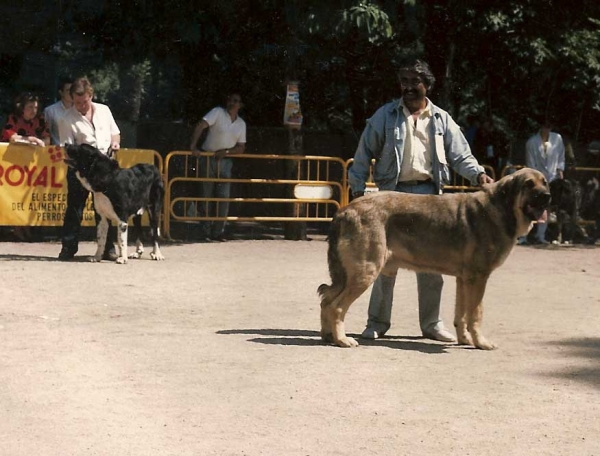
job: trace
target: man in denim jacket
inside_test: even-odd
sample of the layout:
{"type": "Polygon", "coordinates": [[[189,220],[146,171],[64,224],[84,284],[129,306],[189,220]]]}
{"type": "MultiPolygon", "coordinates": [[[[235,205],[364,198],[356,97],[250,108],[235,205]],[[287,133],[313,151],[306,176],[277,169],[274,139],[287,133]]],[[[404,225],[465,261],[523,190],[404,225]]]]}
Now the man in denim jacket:
{"type": "MultiPolygon", "coordinates": [[[[393,190],[401,192],[421,194],[441,194],[444,184],[449,183],[449,167],[475,185],[493,182],[471,153],[469,146],[459,127],[448,113],[434,105],[426,96],[433,86],[435,79],[426,62],[417,60],[399,70],[402,98],[384,105],[369,119],[360,140],[349,175],[349,180],[354,198],[363,196],[373,158],[373,178],[379,190],[393,190]]],[[[417,273],[420,326],[424,337],[445,342],[454,342],[455,338],[445,327],[440,317],[440,303],[443,280],[440,274],[417,273]]],[[[367,327],[362,334],[363,338],[375,339],[384,335],[390,327],[394,285],[396,278],[380,275],[373,285],[369,306],[367,327]]]]}

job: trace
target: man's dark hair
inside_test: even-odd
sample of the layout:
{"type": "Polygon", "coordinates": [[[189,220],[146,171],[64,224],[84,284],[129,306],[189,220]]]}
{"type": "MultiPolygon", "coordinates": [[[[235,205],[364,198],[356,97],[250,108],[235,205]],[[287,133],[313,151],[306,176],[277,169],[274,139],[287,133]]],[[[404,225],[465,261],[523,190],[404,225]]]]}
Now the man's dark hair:
{"type": "Polygon", "coordinates": [[[58,91],[62,91],[62,90],[66,84],[72,84],[73,80],[73,78],[69,76],[63,75],[58,78],[58,82],[57,89],[58,91]]]}
{"type": "Polygon", "coordinates": [[[432,90],[436,79],[435,78],[429,66],[425,61],[419,59],[415,59],[405,62],[398,70],[398,75],[403,72],[408,71],[412,71],[418,73],[423,80],[423,82],[429,92],[432,90]]]}

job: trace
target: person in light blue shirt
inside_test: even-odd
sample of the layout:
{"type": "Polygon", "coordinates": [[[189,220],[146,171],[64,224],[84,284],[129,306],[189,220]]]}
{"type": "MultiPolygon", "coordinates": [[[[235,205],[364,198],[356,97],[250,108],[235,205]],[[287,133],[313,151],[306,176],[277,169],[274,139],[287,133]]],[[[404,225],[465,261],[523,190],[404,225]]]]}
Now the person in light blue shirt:
{"type": "MultiPolygon", "coordinates": [[[[445,184],[450,184],[450,168],[476,185],[494,182],[472,154],[468,144],[460,128],[448,113],[433,104],[427,97],[427,93],[432,89],[435,79],[426,62],[415,60],[401,67],[398,73],[402,97],[383,106],[369,119],[360,139],[349,174],[349,181],[354,199],[364,194],[373,159],[373,179],[378,189],[420,194],[441,194],[445,184]]],[[[443,280],[440,274],[417,273],[420,327],[424,337],[445,342],[455,342],[454,336],[444,325],[440,317],[440,305],[443,280]]],[[[384,335],[390,328],[394,286],[396,278],[380,275],[374,283],[369,306],[367,326],[361,335],[365,338],[375,339],[384,335]]]]}
{"type": "MultiPolygon", "coordinates": [[[[563,179],[563,175],[565,167],[565,149],[562,137],[560,134],[551,131],[552,127],[551,123],[547,120],[541,123],[539,131],[528,139],[526,146],[526,166],[542,172],[549,183],[557,179],[563,179]]],[[[535,236],[537,242],[541,244],[550,244],[545,238],[547,228],[547,223],[538,223],[535,236]]],[[[525,243],[525,238],[519,238],[519,244],[525,243]]]]}

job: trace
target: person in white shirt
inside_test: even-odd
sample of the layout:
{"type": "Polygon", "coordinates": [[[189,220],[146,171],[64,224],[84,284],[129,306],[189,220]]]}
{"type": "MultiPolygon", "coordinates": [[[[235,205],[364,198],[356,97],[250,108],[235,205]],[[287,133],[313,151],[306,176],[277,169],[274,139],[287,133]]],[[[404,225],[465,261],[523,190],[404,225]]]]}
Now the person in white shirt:
{"type": "MultiPolygon", "coordinates": [[[[551,131],[552,125],[548,120],[542,123],[538,132],[529,138],[526,144],[526,166],[542,172],[549,183],[557,179],[563,179],[563,175],[565,167],[565,149],[562,137],[560,134],[551,131]]],[[[536,238],[537,242],[543,244],[549,243],[545,238],[547,227],[547,223],[537,223],[536,238]]],[[[525,244],[525,240],[521,238],[518,243],[525,244]]]]}
{"type": "MultiPolygon", "coordinates": [[[[239,114],[242,104],[241,95],[237,92],[230,92],[226,99],[225,107],[216,107],[206,114],[196,126],[191,139],[190,148],[194,156],[200,156],[201,151],[215,152],[213,156],[199,160],[200,177],[231,179],[233,162],[229,155],[244,154],[246,139],[246,124],[239,114]],[[201,150],[198,147],[198,142],[205,129],[209,129],[201,150]]],[[[230,198],[231,182],[203,182],[202,187],[202,198],[230,198]]],[[[203,237],[213,241],[225,241],[224,234],[225,221],[214,221],[210,222],[201,222],[200,226],[203,237]]],[[[210,216],[227,217],[229,206],[227,200],[217,202],[209,202],[200,206],[200,216],[210,216]]]]}
{"type": "Polygon", "coordinates": [[[57,102],[45,108],[44,113],[44,117],[49,128],[51,136],[51,144],[56,145],[60,145],[59,132],[59,121],[67,110],[73,105],[73,102],[70,93],[70,88],[72,83],[72,79],[67,77],[59,78],[59,87],[58,91],[60,98],[57,102]]]}
{"type": "MultiPolygon", "coordinates": [[[[59,121],[59,142],[61,146],[68,144],[89,144],[95,147],[105,154],[120,149],[120,131],[108,106],[93,102],[94,89],[86,77],[77,79],[72,83],[70,91],[73,101],[73,106],[67,110],[59,121]]],[[[77,178],[73,169],[69,168],[67,175],[68,188],[67,197],[67,204],[62,233],[62,249],[59,255],[59,260],[67,261],[73,258],[78,249],[79,234],[85,203],[89,193],[81,184],[77,178]]],[[[115,260],[117,256],[114,247],[115,232],[110,228],[103,259],[115,260]]],[[[101,219],[96,213],[96,224],[101,219]]]]}

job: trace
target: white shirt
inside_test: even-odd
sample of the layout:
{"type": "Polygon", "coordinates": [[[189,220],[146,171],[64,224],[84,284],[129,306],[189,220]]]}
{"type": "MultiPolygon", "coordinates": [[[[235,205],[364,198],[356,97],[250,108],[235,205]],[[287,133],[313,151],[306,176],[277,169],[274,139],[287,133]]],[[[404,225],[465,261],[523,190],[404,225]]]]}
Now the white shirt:
{"type": "Polygon", "coordinates": [[[63,103],[61,99],[59,101],[45,108],[44,113],[44,117],[47,124],[49,128],[51,136],[52,144],[56,145],[60,145],[59,134],[59,121],[68,109],[63,103]]]}
{"type": "Polygon", "coordinates": [[[102,152],[106,154],[111,145],[112,136],[121,134],[108,106],[97,103],[92,103],[94,112],[92,122],[90,121],[73,107],[67,110],[59,122],[59,133],[60,145],[71,144],[88,144],[94,146],[102,152]]]}
{"type": "Polygon", "coordinates": [[[544,143],[539,133],[532,136],[526,143],[526,165],[543,173],[549,183],[558,177],[558,170],[564,171],[565,165],[565,149],[561,135],[550,131],[548,141],[544,143]]]}
{"type": "Polygon", "coordinates": [[[430,125],[432,115],[429,102],[424,110],[420,112],[416,120],[401,100],[400,105],[406,118],[406,134],[401,167],[398,181],[425,180],[432,177],[432,138],[430,125]]]}
{"type": "Polygon", "coordinates": [[[233,123],[229,114],[226,109],[217,106],[203,117],[210,127],[208,131],[207,137],[203,144],[203,150],[214,152],[223,149],[228,149],[232,148],[238,143],[246,143],[246,125],[243,119],[239,115],[233,123]]]}

